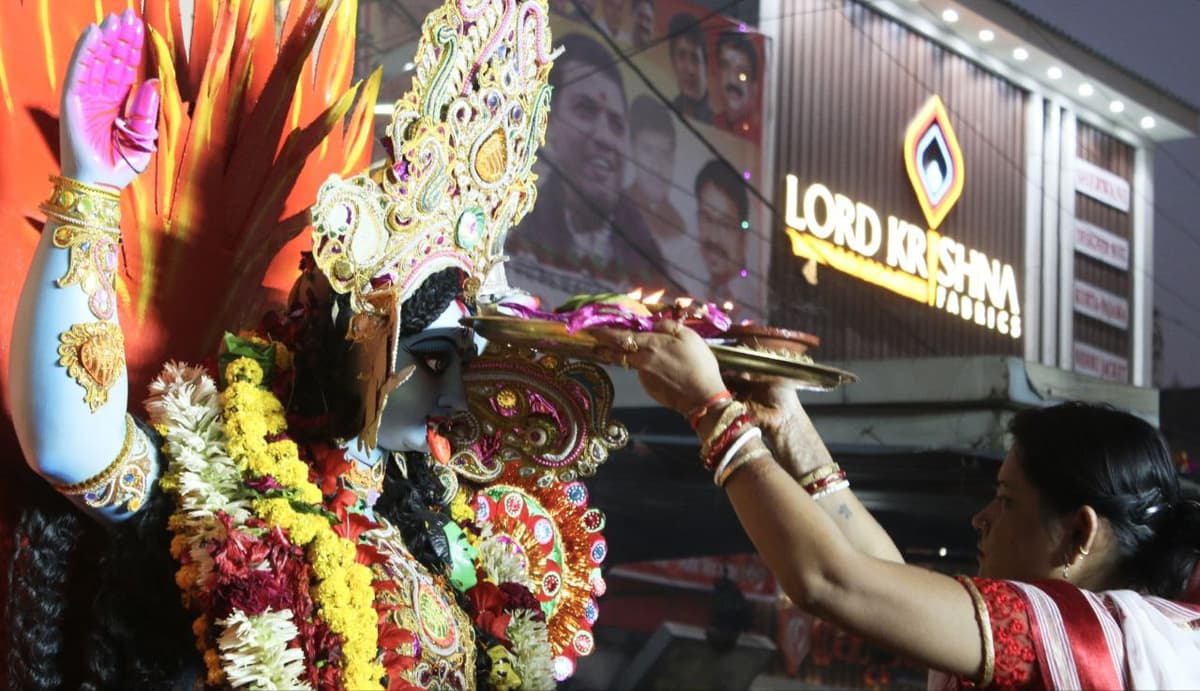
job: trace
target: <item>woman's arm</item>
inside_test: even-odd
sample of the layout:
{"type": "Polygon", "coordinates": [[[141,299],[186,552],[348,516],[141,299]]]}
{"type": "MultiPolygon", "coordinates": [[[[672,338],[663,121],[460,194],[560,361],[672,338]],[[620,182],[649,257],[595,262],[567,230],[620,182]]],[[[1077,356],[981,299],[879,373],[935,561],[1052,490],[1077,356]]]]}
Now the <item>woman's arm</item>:
{"type": "MultiPolygon", "coordinates": [[[[984,641],[970,594],[954,579],[925,570],[877,558],[860,551],[831,518],[770,455],[760,441],[751,440],[736,454],[744,460],[759,457],[735,466],[724,485],[744,528],[788,594],[801,607],[894,652],[951,674],[976,679],[982,678],[985,658],[984,641]]],[[[647,392],[662,404],[681,412],[693,410],[724,388],[715,358],[698,334],[671,322],[662,322],[652,334],[592,330],[617,361],[624,360],[639,370],[639,377],[647,392]]],[[[711,439],[718,423],[710,416],[699,425],[702,438],[711,439]]]]}
{"type": "Polygon", "coordinates": [[[47,191],[46,224],[26,278],[17,310],[10,364],[13,419],[28,464],[84,510],[103,520],[122,520],[140,508],[157,473],[156,451],[127,415],[128,386],[123,335],[117,319],[115,281],[119,251],[119,193],[148,162],[153,151],[158,98],[155,83],[147,82],[130,98],[141,54],[143,24],[130,10],[120,17],[110,16],[101,27],[90,26],[77,44],[65,83],[60,128],[63,173],[47,191]]]}
{"type": "MultiPolygon", "coordinates": [[[[755,416],[780,466],[796,481],[811,473],[834,463],[833,459],[796,395],[793,382],[773,378],[765,381],[730,381],[730,386],[755,416]]],[[[903,557],[891,538],[848,487],[825,495],[815,500],[852,544],[864,553],[886,561],[904,563],[903,557]]]]}
{"type": "Polygon", "coordinates": [[[793,601],[803,608],[896,653],[952,675],[978,679],[984,666],[983,642],[973,602],[964,587],[952,578],[922,569],[876,558],[857,550],[829,516],[775,463],[761,461],[748,463],[731,476],[725,486],[743,528],[793,601]]]}

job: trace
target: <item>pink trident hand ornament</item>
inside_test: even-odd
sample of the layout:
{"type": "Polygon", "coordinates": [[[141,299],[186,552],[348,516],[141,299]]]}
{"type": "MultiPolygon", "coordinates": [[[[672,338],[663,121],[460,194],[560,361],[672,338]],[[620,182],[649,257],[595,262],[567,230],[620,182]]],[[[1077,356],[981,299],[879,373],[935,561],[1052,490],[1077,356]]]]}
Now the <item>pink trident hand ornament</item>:
{"type": "Polygon", "coordinates": [[[100,26],[90,25],[78,41],[70,63],[63,94],[60,133],[63,175],[83,182],[104,184],[121,189],[146,168],[156,148],[159,97],[157,80],[148,80],[134,89],[142,54],[144,27],[142,20],[130,9],[119,15],[109,15],[100,26]]]}

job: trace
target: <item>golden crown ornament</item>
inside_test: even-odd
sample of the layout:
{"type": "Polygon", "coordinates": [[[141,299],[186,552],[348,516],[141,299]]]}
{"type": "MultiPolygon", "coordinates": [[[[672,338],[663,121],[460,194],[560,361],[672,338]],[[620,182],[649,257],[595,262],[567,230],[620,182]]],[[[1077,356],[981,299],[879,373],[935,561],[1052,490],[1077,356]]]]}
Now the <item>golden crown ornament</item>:
{"type": "Polygon", "coordinates": [[[386,169],[344,180],[334,175],[321,187],[313,213],[314,259],[336,291],[349,294],[354,320],[380,316],[398,326],[398,314],[383,314],[399,307],[432,274],[453,266],[465,271],[464,296],[472,302],[501,272],[506,233],[532,208],[537,192],[532,167],[545,134],[550,95],[547,79],[553,61],[545,0],[451,0],[425,18],[418,48],[412,89],[394,104],[388,135],[391,151],[386,169]]]}

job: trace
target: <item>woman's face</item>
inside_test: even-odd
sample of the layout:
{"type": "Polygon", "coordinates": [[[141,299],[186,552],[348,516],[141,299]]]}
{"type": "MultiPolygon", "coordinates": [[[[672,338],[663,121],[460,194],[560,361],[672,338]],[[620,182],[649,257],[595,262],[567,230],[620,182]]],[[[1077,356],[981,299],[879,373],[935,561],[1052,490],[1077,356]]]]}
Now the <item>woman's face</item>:
{"type": "Polygon", "coordinates": [[[1060,548],[1063,526],[1061,521],[1043,516],[1040,493],[1028,480],[1014,449],[1010,449],[999,470],[995,498],[972,518],[972,525],[978,532],[979,577],[1026,581],[1057,577],[1066,557],[1060,548]]]}
{"type": "Polygon", "coordinates": [[[414,371],[407,381],[391,393],[383,411],[378,438],[380,447],[393,451],[428,451],[427,431],[429,427],[466,410],[467,406],[463,381],[463,366],[477,353],[474,333],[460,325],[460,319],[469,313],[458,301],[454,301],[422,332],[401,338],[397,349],[395,370],[400,372],[410,365],[414,365],[414,371]]]}

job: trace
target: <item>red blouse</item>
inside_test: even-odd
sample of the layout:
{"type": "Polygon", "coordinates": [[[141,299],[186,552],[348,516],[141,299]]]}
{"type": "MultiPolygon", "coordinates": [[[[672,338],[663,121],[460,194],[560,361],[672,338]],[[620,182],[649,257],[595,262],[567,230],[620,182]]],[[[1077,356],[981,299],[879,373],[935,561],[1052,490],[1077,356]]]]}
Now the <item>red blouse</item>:
{"type": "Polygon", "coordinates": [[[1031,635],[1031,623],[1027,602],[1018,590],[1008,582],[988,579],[959,577],[960,581],[972,596],[984,644],[984,665],[978,685],[964,681],[963,686],[975,686],[1002,689],[1039,689],[1044,687],[1038,667],[1034,641],[1031,635]]]}

